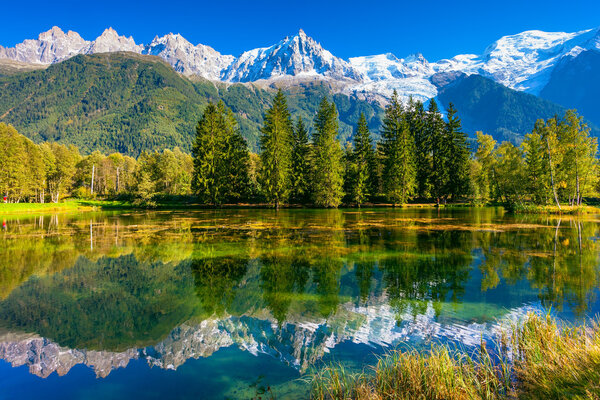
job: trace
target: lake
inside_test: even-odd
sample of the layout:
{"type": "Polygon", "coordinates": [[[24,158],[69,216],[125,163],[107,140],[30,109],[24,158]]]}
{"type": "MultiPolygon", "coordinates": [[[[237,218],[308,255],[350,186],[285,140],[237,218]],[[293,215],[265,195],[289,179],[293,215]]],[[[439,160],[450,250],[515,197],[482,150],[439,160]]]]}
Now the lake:
{"type": "Polygon", "coordinates": [[[319,366],[338,362],[358,372],[377,361],[377,356],[394,349],[425,347],[438,342],[468,350],[493,336],[500,327],[531,312],[548,312],[572,323],[580,323],[600,312],[599,290],[600,284],[599,253],[600,216],[569,217],[507,214],[500,208],[451,209],[275,210],[214,210],[179,212],[110,212],[4,217],[0,239],[0,399],[125,399],[307,398],[309,389],[306,379],[319,366]]]}

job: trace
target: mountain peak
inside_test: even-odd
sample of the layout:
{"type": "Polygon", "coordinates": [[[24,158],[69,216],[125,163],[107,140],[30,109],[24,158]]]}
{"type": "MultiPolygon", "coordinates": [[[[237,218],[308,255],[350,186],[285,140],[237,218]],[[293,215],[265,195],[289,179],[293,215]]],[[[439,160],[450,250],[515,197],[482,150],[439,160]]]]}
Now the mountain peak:
{"type": "Polygon", "coordinates": [[[111,26],[103,31],[103,33],[86,47],[82,52],[86,54],[104,53],[108,52],[125,51],[141,53],[143,46],[137,45],[132,37],[119,36],[119,34],[111,26]]]}
{"type": "Polygon", "coordinates": [[[307,36],[301,28],[297,35],[285,38],[273,46],[251,50],[243,53],[235,60],[223,74],[222,78],[227,81],[234,82],[246,82],[264,79],[274,79],[286,76],[319,76],[342,80],[347,79],[360,80],[363,76],[346,61],[334,56],[311,37],[307,36]]]}
{"type": "Polygon", "coordinates": [[[100,36],[101,37],[117,37],[119,36],[116,30],[111,27],[107,27],[100,36]]]}
{"type": "Polygon", "coordinates": [[[169,33],[161,37],[156,36],[151,43],[145,46],[143,53],[158,56],[162,58],[170,64],[178,72],[188,75],[199,75],[207,79],[218,80],[221,72],[233,61],[233,56],[222,55],[211,47],[202,44],[194,45],[179,34],[169,33]]]}
{"type": "Polygon", "coordinates": [[[415,53],[408,56],[405,61],[408,63],[415,62],[422,64],[427,65],[428,63],[427,59],[420,53],[415,53]]]}
{"type": "Polygon", "coordinates": [[[38,40],[42,41],[44,40],[48,40],[59,37],[63,37],[66,36],[64,32],[61,28],[57,26],[53,26],[52,28],[45,32],[40,33],[38,37],[38,40]]]}

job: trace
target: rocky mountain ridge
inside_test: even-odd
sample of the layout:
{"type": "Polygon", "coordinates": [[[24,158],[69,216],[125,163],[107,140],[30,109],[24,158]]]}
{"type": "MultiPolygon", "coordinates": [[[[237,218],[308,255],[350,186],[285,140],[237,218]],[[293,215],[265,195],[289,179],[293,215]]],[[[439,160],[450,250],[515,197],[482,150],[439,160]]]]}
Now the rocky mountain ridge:
{"type": "Polygon", "coordinates": [[[351,58],[347,61],[332,54],[302,30],[270,47],[259,48],[244,52],[237,57],[222,54],[210,47],[202,44],[194,45],[178,34],[170,33],[161,37],[157,36],[148,45],[136,44],[133,38],[121,36],[112,28],[107,29],[93,41],[84,40],[78,33],[72,31],[64,32],[58,26],[41,33],[37,40],[28,39],[12,48],[0,47],[0,57],[21,62],[46,65],[59,62],[78,54],[91,54],[107,52],[125,51],[158,56],[168,62],[176,71],[189,76],[195,75],[209,80],[227,82],[285,81],[290,77],[301,79],[320,79],[339,82],[337,86],[341,92],[358,94],[366,98],[389,97],[394,89],[405,99],[411,96],[421,100],[426,100],[437,96],[437,87],[432,82],[434,75],[441,73],[451,73],[478,74],[489,78],[509,88],[537,95],[541,92],[549,80],[555,66],[566,57],[573,57],[586,50],[600,50],[600,30],[596,28],[572,33],[556,32],[529,31],[503,37],[487,47],[482,54],[461,54],[449,59],[430,62],[419,53],[401,59],[391,53],[351,58]]]}

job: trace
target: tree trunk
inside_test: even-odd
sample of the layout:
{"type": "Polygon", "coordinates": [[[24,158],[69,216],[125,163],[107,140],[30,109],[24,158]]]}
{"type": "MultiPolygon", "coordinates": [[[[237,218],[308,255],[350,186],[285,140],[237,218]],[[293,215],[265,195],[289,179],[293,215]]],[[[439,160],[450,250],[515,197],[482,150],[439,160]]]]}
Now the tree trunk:
{"type": "Polygon", "coordinates": [[[95,169],[95,165],[93,165],[92,168],[91,183],[90,188],[90,192],[93,196],[94,190],[94,181],[95,169]]]}
{"type": "Polygon", "coordinates": [[[116,193],[118,194],[120,189],[119,174],[119,167],[117,167],[116,172],[116,193]]]}
{"type": "Polygon", "coordinates": [[[577,156],[575,162],[576,182],[576,205],[579,206],[580,204],[580,183],[578,169],[578,163],[577,156]]]}

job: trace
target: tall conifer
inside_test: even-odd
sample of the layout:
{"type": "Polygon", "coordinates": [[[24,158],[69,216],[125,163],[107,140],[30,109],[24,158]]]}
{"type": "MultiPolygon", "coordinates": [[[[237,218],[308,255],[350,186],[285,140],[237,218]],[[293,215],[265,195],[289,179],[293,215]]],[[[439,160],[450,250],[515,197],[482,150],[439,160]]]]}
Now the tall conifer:
{"type": "Polygon", "coordinates": [[[196,127],[196,137],[193,149],[194,173],[192,179],[192,188],[204,203],[215,205],[219,205],[227,201],[238,201],[246,195],[248,182],[248,171],[249,157],[246,142],[239,132],[233,113],[222,102],[217,104],[209,103],[196,127]]]}
{"type": "Polygon", "coordinates": [[[352,200],[359,206],[369,199],[374,192],[375,188],[376,171],[374,169],[375,155],[370,131],[364,113],[360,114],[356,133],[354,137],[353,144],[354,144],[352,158],[355,167],[353,173],[351,189],[351,194],[352,200]]]}
{"type": "Polygon", "coordinates": [[[338,117],[336,108],[334,103],[330,103],[324,97],[320,104],[319,109],[315,118],[314,127],[315,125],[313,160],[313,191],[314,201],[316,205],[324,207],[338,207],[344,195],[343,188],[343,176],[344,172],[343,157],[343,152],[340,143],[337,139],[338,131],[338,117]]]}
{"type": "Polygon", "coordinates": [[[455,198],[466,193],[468,189],[469,181],[469,158],[470,152],[466,133],[462,132],[461,122],[456,114],[457,112],[452,103],[450,103],[447,110],[447,122],[445,126],[445,138],[448,146],[447,157],[448,179],[445,195],[455,198]]]}
{"type": "Polygon", "coordinates": [[[292,145],[293,127],[285,96],[280,89],[274,99],[272,107],[265,114],[260,140],[262,168],[260,173],[262,186],[267,201],[279,209],[279,205],[287,201],[292,187],[292,145]]]}
{"type": "Polygon", "coordinates": [[[431,195],[431,186],[430,177],[432,165],[430,149],[429,149],[426,132],[425,119],[426,116],[424,107],[422,102],[416,101],[411,97],[408,102],[407,117],[409,128],[415,140],[415,144],[416,150],[415,157],[417,172],[416,178],[417,182],[417,186],[416,195],[421,198],[429,198],[431,195]]]}
{"type": "Polygon", "coordinates": [[[415,142],[412,136],[396,91],[394,91],[390,104],[386,109],[383,125],[382,146],[384,168],[383,172],[384,190],[386,197],[396,205],[406,203],[415,194],[416,183],[415,142]]]}
{"type": "Polygon", "coordinates": [[[437,104],[434,99],[431,99],[429,105],[425,120],[425,131],[427,148],[431,158],[430,180],[431,186],[431,196],[436,199],[438,205],[440,201],[445,199],[445,191],[449,178],[447,162],[449,155],[448,142],[445,136],[445,127],[443,119],[439,111],[437,104]]]}
{"type": "Polygon", "coordinates": [[[310,147],[308,131],[301,117],[298,117],[293,131],[291,164],[292,176],[292,199],[297,202],[304,203],[309,202],[310,192],[310,147]]]}

